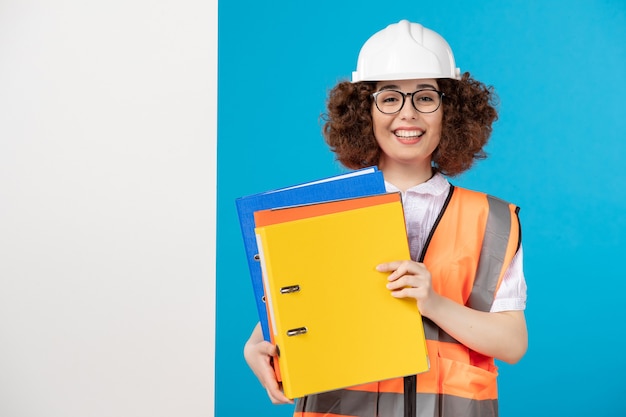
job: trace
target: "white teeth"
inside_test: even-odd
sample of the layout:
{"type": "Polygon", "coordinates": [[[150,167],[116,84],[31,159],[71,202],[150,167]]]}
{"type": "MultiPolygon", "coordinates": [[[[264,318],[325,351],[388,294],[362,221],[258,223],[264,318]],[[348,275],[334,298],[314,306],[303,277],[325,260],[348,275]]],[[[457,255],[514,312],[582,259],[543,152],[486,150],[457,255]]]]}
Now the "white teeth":
{"type": "Polygon", "coordinates": [[[415,131],[397,130],[399,131],[395,131],[395,135],[402,138],[413,138],[420,137],[425,133],[422,131],[415,131]]]}

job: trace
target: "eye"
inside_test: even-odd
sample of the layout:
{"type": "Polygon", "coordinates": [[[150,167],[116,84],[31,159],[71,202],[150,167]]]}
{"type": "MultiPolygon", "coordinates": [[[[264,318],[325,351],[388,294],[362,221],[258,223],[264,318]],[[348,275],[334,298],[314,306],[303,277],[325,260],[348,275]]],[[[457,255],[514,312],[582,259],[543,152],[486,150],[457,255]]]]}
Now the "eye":
{"type": "Polygon", "coordinates": [[[382,104],[393,104],[398,102],[401,101],[401,97],[398,92],[392,91],[382,91],[378,96],[378,102],[382,104]]]}
{"type": "Polygon", "coordinates": [[[438,96],[437,92],[431,91],[420,91],[422,92],[416,93],[414,98],[416,102],[427,103],[431,103],[436,101],[438,96]]]}

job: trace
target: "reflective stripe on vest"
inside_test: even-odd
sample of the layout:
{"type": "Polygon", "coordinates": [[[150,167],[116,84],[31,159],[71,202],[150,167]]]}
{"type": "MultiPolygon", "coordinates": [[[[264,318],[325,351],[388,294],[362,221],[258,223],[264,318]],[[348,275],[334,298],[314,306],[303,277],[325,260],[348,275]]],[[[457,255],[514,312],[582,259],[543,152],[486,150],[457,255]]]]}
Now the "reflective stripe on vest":
{"type": "MultiPolygon", "coordinates": [[[[403,401],[404,393],[376,392],[345,390],[341,390],[328,393],[310,396],[298,400],[294,416],[301,417],[344,417],[348,416],[363,417],[404,417],[403,401]]],[[[462,416],[498,416],[497,400],[489,401],[475,401],[468,399],[445,395],[416,393],[417,417],[462,416]]]]}
{"type": "MultiPolygon", "coordinates": [[[[433,287],[438,293],[477,310],[489,311],[503,275],[520,245],[520,232],[517,207],[492,196],[451,186],[450,194],[428,239],[420,260],[426,264],[433,278],[433,287]]],[[[417,376],[416,403],[417,417],[457,416],[472,417],[496,417],[498,413],[496,376],[498,371],[493,359],[468,349],[442,330],[429,319],[423,318],[430,363],[429,371],[417,376]]],[[[372,383],[298,399],[294,416],[300,417],[343,416],[374,417],[404,417],[404,378],[372,383]]]]}

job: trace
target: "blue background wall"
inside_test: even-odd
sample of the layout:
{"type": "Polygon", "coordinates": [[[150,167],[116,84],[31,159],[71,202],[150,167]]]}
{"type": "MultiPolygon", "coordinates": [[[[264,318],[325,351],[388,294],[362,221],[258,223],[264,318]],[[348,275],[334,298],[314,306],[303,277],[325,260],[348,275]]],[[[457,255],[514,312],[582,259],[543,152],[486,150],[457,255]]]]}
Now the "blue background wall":
{"type": "Polygon", "coordinates": [[[487,150],[491,156],[453,183],[484,191],[519,204],[524,230],[525,268],[529,290],[527,317],[531,343],[527,355],[515,366],[500,364],[501,415],[511,417],[531,415],[604,416],[624,415],[626,357],[623,353],[626,285],[623,260],[626,243],[625,143],[626,51],[626,7],[623,1],[448,1],[444,2],[396,1],[389,3],[369,0],[297,2],[284,0],[219,2],[218,97],[218,201],[216,367],[216,416],[289,416],[291,406],[273,406],[243,359],[242,348],[257,319],[234,202],[236,197],[334,174],[342,171],[321,139],[319,114],[323,111],[326,93],[337,81],[350,77],[361,45],[374,32],[403,18],[421,23],[445,36],[453,49],[458,67],[495,88],[500,98],[500,117],[487,150]]]}

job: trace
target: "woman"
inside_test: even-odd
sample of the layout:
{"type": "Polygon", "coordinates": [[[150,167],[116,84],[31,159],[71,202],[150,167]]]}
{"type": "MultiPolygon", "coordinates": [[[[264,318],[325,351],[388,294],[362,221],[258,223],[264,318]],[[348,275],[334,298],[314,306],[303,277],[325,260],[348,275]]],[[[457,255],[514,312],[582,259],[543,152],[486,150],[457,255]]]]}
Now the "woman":
{"type": "MultiPolygon", "coordinates": [[[[352,82],[341,82],[330,92],[324,126],[325,139],[342,164],[353,169],[377,165],[384,175],[388,191],[398,191],[402,194],[412,259],[394,261],[376,266],[379,271],[389,273],[387,288],[395,298],[414,298],[424,321],[431,369],[415,378],[400,378],[299,398],[295,415],[300,416],[497,416],[497,370],[493,358],[514,364],[526,353],[527,332],[524,314],[526,295],[517,207],[485,194],[453,187],[443,175],[452,177],[468,170],[475,160],[486,157],[483,149],[491,133],[491,126],[497,117],[492,90],[466,73],[461,76],[447,42],[436,33],[418,24],[402,20],[373,35],[362,47],[352,82]]],[[[244,348],[245,358],[274,403],[291,403],[283,394],[271,368],[270,357],[275,354],[275,347],[264,341],[258,325],[244,348]]]]}

